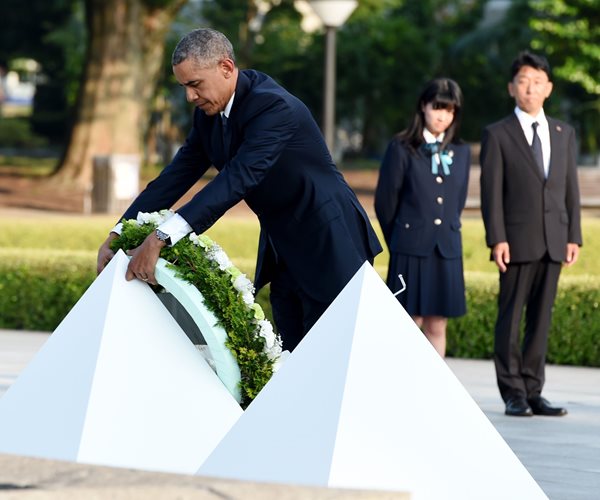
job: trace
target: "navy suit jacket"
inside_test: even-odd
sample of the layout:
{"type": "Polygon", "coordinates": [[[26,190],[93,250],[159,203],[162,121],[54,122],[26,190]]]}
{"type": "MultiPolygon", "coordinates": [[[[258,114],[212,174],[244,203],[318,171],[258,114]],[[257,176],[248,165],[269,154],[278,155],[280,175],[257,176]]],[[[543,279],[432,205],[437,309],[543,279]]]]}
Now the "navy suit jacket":
{"type": "Polygon", "coordinates": [[[509,242],[511,262],[518,263],[534,261],[543,257],[547,251],[552,261],[561,262],[566,258],[567,242],[582,244],[579,191],[576,164],[576,142],[574,128],[561,121],[547,117],[550,132],[551,154],[548,176],[545,180],[536,163],[517,116],[513,113],[504,119],[487,127],[483,134],[480,159],[481,167],[481,207],[486,230],[486,243],[491,249],[499,242],[509,242]]]}
{"type": "Polygon", "coordinates": [[[138,211],[151,211],[171,207],[213,164],[220,173],[177,212],[192,226],[197,235],[203,233],[229,209],[243,199],[259,218],[261,229],[255,284],[257,290],[270,281],[276,269],[276,259],[280,260],[306,294],[319,302],[331,302],[363,263],[374,258],[381,248],[366,213],[334,164],[318,127],[306,106],[265,74],[250,69],[239,72],[233,104],[228,120],[226,142],[228,149],[224,151],[219,116],[208,116],[200,109],[195,110],[192,128],[185,142],[172,161],[155,180],[150,183],[124,214],[125,219],[135,217],[138,211]]]}
{"type": "Polygon", "coordinates": [[[462,257],[461,223],[460,216],[466,201],[470,163],[470,150],[467,144],[449,144],[447,149],[452,152],[453,158],[449,176],[431,174],[431,157],[420,149],[412,154],[401,139],[396,137],[389,144],[382,162],[375,198],[375,209],[387,244],[391,253],[425,257],[431,255],[437,246],[442,256],[449,258],[462,257]]]}

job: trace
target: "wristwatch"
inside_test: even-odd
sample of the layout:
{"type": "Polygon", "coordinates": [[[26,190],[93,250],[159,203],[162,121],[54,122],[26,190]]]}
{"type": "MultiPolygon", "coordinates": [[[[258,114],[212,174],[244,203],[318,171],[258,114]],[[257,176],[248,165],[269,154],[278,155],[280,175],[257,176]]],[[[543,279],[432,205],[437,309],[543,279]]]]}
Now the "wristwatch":
{"type": "Polygon", "coordinates": [[[171,239],[169,235],[159,229],[156,229],[155,235],[159,240],[164,242],[167,246],[171,246],[171,239]]]}

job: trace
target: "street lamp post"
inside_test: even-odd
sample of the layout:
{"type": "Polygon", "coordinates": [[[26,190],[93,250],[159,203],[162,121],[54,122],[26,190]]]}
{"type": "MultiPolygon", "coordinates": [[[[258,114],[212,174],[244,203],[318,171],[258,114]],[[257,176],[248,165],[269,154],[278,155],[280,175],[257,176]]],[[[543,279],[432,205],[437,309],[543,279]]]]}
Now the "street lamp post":
{"type": "Polygon", "coordinates": [[[311,0],[310,4],[312,8],[321,20],[326,30],[325,59],[324,73],[323,112],[323,131],[326,143],[332,155],[334,154],[335,138],[335,99],[336,77],[336,31],[348,18],[352,13],[358,4],[358,0],[311,0]]]}

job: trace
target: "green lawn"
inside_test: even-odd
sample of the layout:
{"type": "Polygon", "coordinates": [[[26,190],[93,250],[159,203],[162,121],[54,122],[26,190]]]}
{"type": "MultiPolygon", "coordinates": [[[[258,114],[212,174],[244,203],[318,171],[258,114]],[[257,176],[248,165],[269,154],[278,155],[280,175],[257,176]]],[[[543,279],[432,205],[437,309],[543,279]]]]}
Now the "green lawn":
{"type": "MultiPolygon", "coordinates": [[[[98,247],[114,224],[115,216],[75,216],[54,215],[41,217],[29,217],[1,220],[3,237],[2,249],[17,249],[67,251],[87,251],[94,257],[98,247]]],[[[253,269],[256,253],[259,229],[257,220],[251,217],[247,218],[230,217],[226,216],[219,221],[208,232],[209,236],[219,243],[238,267],[248,270],[253,269]]],[[[465,272],[497,272],[494,264],[489,261],[489,250],[485,247],[483,223],[479,217],[463,218],[463,239],[465,272]]],[[[583,219],[584,244],[577,264],[571,268],[563,270],[565,275],[591,275],[600,276],[600,261],[595,258],[600,253],[600,218],[587,217],[583,219]]],[[[381,274],[385,274],[388,258],[387,249],[376,258],[375,266],[381,274]]],[[[374,223],[380,237],[379,227],[374,223]]]]}

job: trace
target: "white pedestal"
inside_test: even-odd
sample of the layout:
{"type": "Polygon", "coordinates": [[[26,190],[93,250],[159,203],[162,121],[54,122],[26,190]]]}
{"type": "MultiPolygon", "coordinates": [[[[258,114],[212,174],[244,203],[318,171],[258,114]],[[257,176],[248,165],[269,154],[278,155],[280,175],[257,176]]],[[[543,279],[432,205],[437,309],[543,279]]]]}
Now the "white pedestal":
{"type": "Polygon", "coordinates": [[[357,273],[228,433],[199,470],[198,474],[247,480],[360,489],[410,491],[412,500],[487,500],[521,498],[531,500],[547,498],[543,492],[370,265],[366,263],[357,273]]]}
{"type": "Polygon", "coordinates": [[[106,465],[182,473],[194,473],[241,414],[242,410],[148,285],[138,280],[127,282],[125,276],[128,258],[120,251],[73,308],[32,361],[0,400],[0,452],[106,465]]]}

